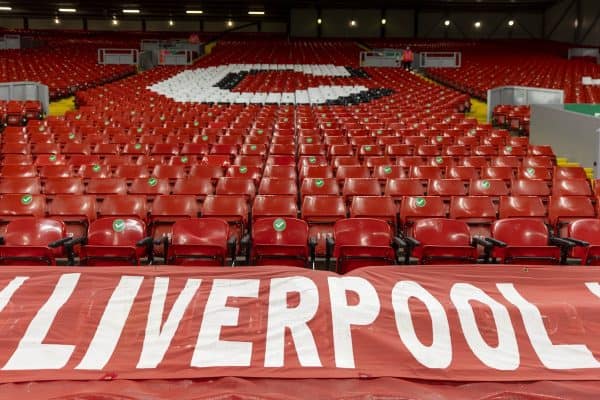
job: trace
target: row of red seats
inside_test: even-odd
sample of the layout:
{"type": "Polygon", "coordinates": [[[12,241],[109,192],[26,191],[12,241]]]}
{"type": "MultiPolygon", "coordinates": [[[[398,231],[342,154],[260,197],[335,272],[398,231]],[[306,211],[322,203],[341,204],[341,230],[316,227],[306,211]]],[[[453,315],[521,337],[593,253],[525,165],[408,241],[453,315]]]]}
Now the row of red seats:
{"type": "Polygon", "coordinates": [[[26,124],[29,119],[43,119],[43,110],[40,102],[32,100],[22,101],[12,100],[8,101],[0,100],[0,130],[3,126],[18,126],[26,124]]]}
{"type": "Polygon", "coordinates": [[[492,112],[492,121],[494,125],[509,129],[520,134],[529,135],[529,128],[531,111],[530,106],[497,105],[492,112]]]}
{"type": "MultiPolygon", "coordinates": [[[[560,238],[552,235],[542,222],[526,218],[500,219],[492,223],[489,237],[472,237],[465,222],[442,218],[422,219],[415,224],[412,236],[394,237],[387,224],[379,219],[353,218],[336,221],[332,233],[327,239],[326,266],[331,270],[331,258],[335,258],[337,272],[343,273],[365,266],[399,264],[399,250],[404,249],[406,264],[413,256],[418,264],[461,264],[478,262],[479,257],[478,246],[484,247],[484,262],[498,261],[504,264],[565,264],[568,256],[576,257],[584,265],[598,265],[600,258],[600,242],[597,234],[600,230],[600,220],[579,219],[569,225],[569,238],[560,238]]],[[[170,234],[157,241],[145,235],[146,227],[143,221],[135,218],[100,218],[89,225],[85,237],[69,238],[64,223],[53,219],[23,218],[13,220],[8,225],[0,247],[0,264],[7,265],[55,264],[58,257],[67,258],[72,266],[75,262],[75,246],[78,246],[80,265],[112,265],[119,263],[138,265],[144,256],[150,264],[154,263],[152,245],[164,244],[164,263],[180,265],[225,265],[229,259],[230,265],[236,265],[236,238],[228,236],[228,223],[220,218],[191,218],[174,222],[170,229],[170,234]]],[[[291,217],[257,219],[253,234],[243,239],[247,265],[267,265],[316,266],[315,240],[310,237],[307,222],[291,217]]]]}

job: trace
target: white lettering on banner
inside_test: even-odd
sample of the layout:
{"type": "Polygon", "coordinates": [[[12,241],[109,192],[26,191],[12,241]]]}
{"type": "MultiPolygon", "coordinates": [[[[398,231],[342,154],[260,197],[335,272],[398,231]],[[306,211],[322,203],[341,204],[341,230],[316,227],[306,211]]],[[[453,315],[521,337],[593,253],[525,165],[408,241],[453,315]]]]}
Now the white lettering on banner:
{"type": "Polygon", "coordinates": [[[351,330],[351,325],[369,325],[376,319],[379,314],[380,308],[380,302],[377,292],[371,283],[365,279],[360,277],[328,277],[328,281],[330,296],[334,351],[336,366],[340,368],[355,368],[355,364],[351,330]],[[355,305],[349,305],[347,295],[349,291],[358,295],[358,303],[355,305]]]}
{"type": "Polygon", "coordinates": [[[10,301],[15,292],[18,290],[29,277],[17,276],[9,282],[7,286],[0,291],[0,313],[10,301]]]}
{"type": "Polygon", "coordinates": [[[508,311],[503,305],[492,298],[479,288],[473,285],[464,283],[457,283],[451,288],[450,297],[456,308],[463,333],[467,343],[475,356],[487,366],[499,370],[514,370],[518,368],[520,363],[520,355],[516,337],[508,311]],[[486,342],[482,336],[470,301],[477,301],[484,304],[490,308],[495,325],[498,338],[498,346],[492,347],[486,342]]]}
{"type": "Polygon", "coordinates": [[[97,328],[94,336],[84,356],[80,362],[75,368],[85,370],[101,370],[110,359],[116,347],[136,296],[144,279],[144,276],[123,276],[108,302],[97,328]]]}
{"type": "Polygon", "coordinates": [[[80,278],[79,272],[61,275],[52,293],[46,302],[39,310],[30,323],[16,350],[2,369],[7,370],[28,370],[59,369],[64,367],[70,358],[75,347],[74,345],[45,344],[43,342],[58,312],[71,296],[80,278]]]}
{"type": "Polygon", "coordinates": [[[429,292],[418,283],[413,281],[399,281],[392,290],[392,305],[394,310],[397,330],[401,340],[418,362],[429,368],[447,368],[452,360],[452,346],[448,319],[443,305],[429,292]],[[424,304],[432,320],[432,344],[428,346],[423,344],[419,339],[416,333],[409,306],[410,298],[416,298],[424,304]]]}
{"type": "Polygon", "coordinates": [[[163,359],[166,352],[174,336],[186,310],[201,284],[201,279],[188,279],[183,289],[180,293],[172,307],[161,330],[161,324],[163,320],[164,308],[169,285],[169,278],[165,277],[156,277],[148,314],[148,318],[141,355],[136,368],[156,368],[163,359]]]}
{"type": "MultiPolygon", "coordinates": [[[[587,282],[589,283],[585,283],[586,287],[596,296],[600,298],[600,284],[595,282],[587,282]]],[[[1,311],[1,307],[0,309],[1,311]]]]}
{"type": "Polygon", "coordinates": [[[524,326],[535,352],[542,363],[546,368],[559,370],[589,368],[600,368],[600,363],[594,357],[590,350],[584,344],[575,344],[555,345],[551,341],[545,328],[541,313],[537,307],[522,297],[520,293],[516,290],[513,284],[507,283],[499,283],[496,286],[504,297],[519,309],[523,320],[524,326]]]}
{"type": "Polygon", "coordinates": [[[322,366],[312,332],[306,323],[314,318],[319,306],[319,293],[316,285],[311,279],[300,276],[280,278],[273,278],[270,283],[269,305],[264,366],[269,367],[283,367],[284,363],[286,327],[290,331],[296,350],[300,365],[305,366],[318,367],[322,366]],[[287,300],[290,293],[298,293],[298,304],[292,308],[288,307],[287,300]]]}
{"type": "Polygon", "coordinates": [[[250,367],[252,352],[252,343],[248,342],[220,340],[221,326],[238,326],[239,309],[225,306],[229,297],[258,297],[260,279],[215,279],[206,305],[196,345],[193,353],[191,367],[239,366],[250,367]]]}

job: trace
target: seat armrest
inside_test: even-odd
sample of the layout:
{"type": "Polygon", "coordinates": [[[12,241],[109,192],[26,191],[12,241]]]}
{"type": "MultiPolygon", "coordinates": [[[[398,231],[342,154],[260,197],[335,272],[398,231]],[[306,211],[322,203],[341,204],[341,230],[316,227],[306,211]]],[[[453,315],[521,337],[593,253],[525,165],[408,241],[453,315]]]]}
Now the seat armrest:
{"type": "Polygon", "coordinates": [[[244,249],[245,264],[250,266],[251,260],[251,254],[252,240],[250,234],[245,234],[242,238],[240,242],[241,247],[244,249]]]}
{"type": "Polygon", "coordinates": [[[589,247],[590,245],[590,243],[582,240],[571,238],[563,238],[573,243],[575,246],[580,247],[589,247]]]}
{"type": "Polygon", "coordinates": [[[331,259],[335,245],[335,242],[332,236],[327,236],[325,240],[326,242],[326,268],[331,271],[331,259]]]}
{"type": "Polygon", "coordinates": [[[167,234],[165,234],[160,238],[156,240],[155,240],[153,244],[158,246],[162,244],[163,248],[163,260],[164,264],[168,264],[168,259],[167,261],[168,256],[169,238],[167,234]]]}
{"type": "Polygon", "coordinates": [[[566,239],[553,236],[550,236],[549,240],[550,244],[552,244],[560,248],[561,253],[561,257],[560,261],[561,265],[566,265],[568,258],[568,254],[571,249],[577,245],[575,243],[566,239]]]}
{"type": "Polygon", "coordinates": [[[154,244],[154,240],[153,238],[149,236],[142,239],[136,243],[136,247],[145,247],[148,259],[149,264],[152,265],[154,262],[154,253],[153,248],[154,244]]]}
{"type": "Polygon", "coordinates": [[[308,241],[309,251],[309,255],[310,259],[309,261],[312,269],[314,270],[316,267],[316,255],[317,239],[313,237],[309,237],[308,241]]]}
{"type": "Polygon", "coordinates": [[[507,247],[507,245],[506,243],[491,237],[486,237],[484,240],[491,244],[494,247],[507,247]]]}
{"type": "Polygon", "coordinates": [[[64,243],[65,248],[67,252],[68,260],[68,265],[72,266],[75,265],[75,259],[74,246],[79,244],[84,245],[87,243],[87,237],[79,237],[75,238],[70,238],[70,240],[64,243]]]}
{"type": "Polygon", "coordinates": [[[51,248],[57,248],[63,246],[73,238],[70,237],[66,237],[52,242],[48,244],[48,247],[51,248]]]}
{"type": "Polygon", "coordinates": [[[231,266],[235,266],[236,260],[237,239],[238,238],[234,235],[229,238],[227,242],[227,247],[232,261],[231,262],[231,266]]]}

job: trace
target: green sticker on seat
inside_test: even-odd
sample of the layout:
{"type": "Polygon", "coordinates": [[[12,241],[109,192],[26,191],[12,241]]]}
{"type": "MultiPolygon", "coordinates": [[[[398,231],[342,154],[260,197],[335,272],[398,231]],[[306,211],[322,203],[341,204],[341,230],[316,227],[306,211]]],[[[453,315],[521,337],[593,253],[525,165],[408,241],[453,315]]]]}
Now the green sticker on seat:
{"type": "Polygon", "coordinates": [[[392,167],[390,166],[385,166],[383,170],[385,174],[391,174],[392,172],[392,167]]]}
{"type": "Polygon", "coordinates": [[[505,150],[507,153],[511,153],[513,149],[512,150],[512,146],[507,146],[506,145],[505,150]]]}
{"type": "Polygon", "coordinates": [[[158,182],[157,178],[153,177],[150,177],[148,180],[148,184],[153,187],[154,186],[156,186],[158,182]]]}
{"type": "Polygon", "coordinates": [[[206,135],[204,135],[201,137],[202,141],[208,141],[209,137],[206,135]]]}
{"type": "Polygon", "coordinates": [[[104,125],[107,126],[111,123],[110,122],[109,120],[105,120],[104,125]]]}
{"type": "Polygon", "coordinates": [[[415,200],[415,205],[418,207],[424,207],[426,204],[426,200],[424,198],[420,197],[415,200]]]}
{"type": "Polygon", "coordinates": [[[369,122],[369,118],[364,118],[364,122],[369,122]]]}
{"type": "Polygon", "coordinates": [[[32,195],[28,194],[21,196],[21,203],[24,205],[28,205],[32,202],[33,198],[32,195]]]}
{"type": "Polygon", "coordinates": [[[56,154],[51,154],[49,157],[49,161],[54,162],[58,159],[57,158],[56,154]]]}
{"type": "Polygon", "coordinates": [[[101,166],[99,164],[95,164],[92,166],[92,170],[95,172],[99,172],[101,170],[101,166]]]}
{"type": "Polygon", "coordinates": [[[309,138],[306,139],[306,143],[310,144],[313,143],[313,139],[309,137],[309,138]]]}
{"type": "Polygon", "coordinates": [[[143,129],[142,127],[138,127],[137,130],[138,133],[140,133],[144,130],[143,129]]]}
{"type": "Polygon", "coordinates": [[[326,125],[327,127],[331,127],[332,124],[329,122],[327,122],[326,125]]]}
{"type": "Polygon", "coordinates": [[[318,179],[315,181],[315,185],[318,187],[323,187],[325,182],[324,181],[323,179],[318,179]]]}
{"type": "Polygon", "coordinates": [[[199,126],[199,122],[198,121],[194,121],[193,124],[195,127],[199,126]]]}
{"type": "Polygon", "coordinates": [[[487,180],[483,180],[481,183],[482,188],[487,189],[489,189],[491,185],[489,181],[487,180]]]}
{"type": "Polygon", "coordinates": [[[41,124],[38,128],[39,131],[41,132],[45,131],[45,127],[42,125],[41,124]]]}
{"type": "Polygon", "coordinates": [[[436,163],[438,164],[442,164],[443,162],[443,158],[441,156],[437,156],[435,159],[436,163]]]}
{"type": "Polygon", "coordinates": [[[312,156],[310,157],[309,157],[308,161],[310,161],[308,162],[312,164],[316,163],[316,157],[312,156]]]}
{"type": "Polygon", "coordinates": [[[273,221],[273,226],[274,230],[278,232],[282,232],[285,231],[287,225],[285,220],[281,218],[278,218],[273,221]]]}
{"type": "Polygon", "coordinates": [[[68,136],[70,140],[76,139],[74,138],[76,137],[75,133],[70,133],[69,136],[68,136]]]}
{"type": "Polygon", "coordinates": [[[438,142],[442,142],[443,141],[443,137],[439,135],[436,137],[436,141],[438,142]]]}
{"type": "Polygon", "coordinates": [[[251,145],[250,148],[253,152],[254,151],[257,149],[257,146],[255,145],[251,145]]]}
{"type": "Polygon", "coordinates": [[[239,168],[239,172],[243,174],[247,173],[248,169],[246,166],[240,166],[239,168]]]}
{"type": "Polygon", "coordinates": [[[264,130],[262,129],[258,129],[257,132],[258,135],[262,135],[264,132],[264,130]]]}
{"type": "Polygon", "coordinates": [[[535,169],[531,167],[526,169],[526,174],[530,176],[535,176],[535,169]]]}
{"type": "Polygon", "coordinates": [[[114,220],[112,225],[114,233],[115,232],[123,232],[125,228],[125,221],[122,219],[117,219],[115,220],[114,220]]]}
{"type": "Polygon", "coordinates": [[[164,121],[166,117],[163,115],[162,115],[158,118],[162,121],[164,121]]]}
{"type": "Polygon", "coordinates": [[[364,146],[364,150],[368,152],[370,152],[372,150],[372,146],[368,145],[366,146],[364,146]]]}
{"type": "Polygon", "coordinates": [[[80,120],[82,116],[79,114],[75,116],[76,121],[77,120],[80,120]]]}
{"type": "Polygon", "coordinates": [[[383,130],[379,129],[376,131],[377,135],[381,135],[383,132],[383,130]]]}
{"type": "Polygon", "coordinates": [[[188,161],[188,157],[186,156],[182,156],[180,159],[181,162],[183,163],[187,163],[188,161]]]}
{"type": "Polygon", "coordinates": [[[142,145],[140,143],[136,143],[134,147],[137,151],[138,150],[141,149],[142,145]]]}

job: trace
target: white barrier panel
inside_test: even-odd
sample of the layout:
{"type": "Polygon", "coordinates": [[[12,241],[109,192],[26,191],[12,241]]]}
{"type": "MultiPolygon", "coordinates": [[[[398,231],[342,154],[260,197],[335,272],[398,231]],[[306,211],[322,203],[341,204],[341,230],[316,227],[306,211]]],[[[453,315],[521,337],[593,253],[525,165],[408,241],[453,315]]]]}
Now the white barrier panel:
{"type": "Polygon", "coordinates": [[[599,63],[600,65],[600,50],[597,48],[570,48],[568,51],[568,59],[570,59],[574,57],[591,57],[596,58],[598,64],[599,63]]]}
{"type": "Polygon", "coordinates": [[[360,67],[401,67],[401,51],[389,50],[391,51],[379,51],[362,51],[360,54],[360,67]]]}
{"type": "Polygon", "coordinates": [[[0,83],[0,100],[8,101],[13,100],[23,101],[30,100],[35,100],[40,101],[44,113],[48,113],[49,105],[49,93],[48,86],[33,82],[8,82],[6,83],[0,83]]]}
{"type": "Polygon", "coordinates": [[[21,47],[21,40],[20,35],[11,35],[7,34],[0,38],[0,50],[16,49],[20,49],[21,47]]]}
{"type": "Polygon", "coordinates": [[[423,52],[419,54],[419,68],[458,68],[461,66],[462,56],[460,52],[423,52]]]}
{"type": "Polygon", "coordinates": [[[159,59],[159,65],[191,65],[193,61],[193,52],[189,50],[172,51],[166,50],[168,51],[161,51],[159,59]]]}
{"type": "Polygon", "coordinates": [[[135,49],[116,49],[102,48],[98,50],[98,64],[109,65],[137,65],[139,60],[139,51],[135,49]]]}
{"type": "Polygon", "coordinates": [[[563,104],[552,104],[548,105],[532,105],[530,121],[530,143],[536,144],[550,145],[560,155],[580,164],[584,167],[593,167],[595,178],[600,178],[600,119],[591,115],[565,110],[563,104]]]}
{"type": "Polygon", "coordinates": [[[488,90],[487,95],[487,121],[490,122],[494,108],[498,105],[521,105],[544,104],[560,104],[564,103],[564,91],[552,89],[520,86],[503,86],[488,90]]]}

